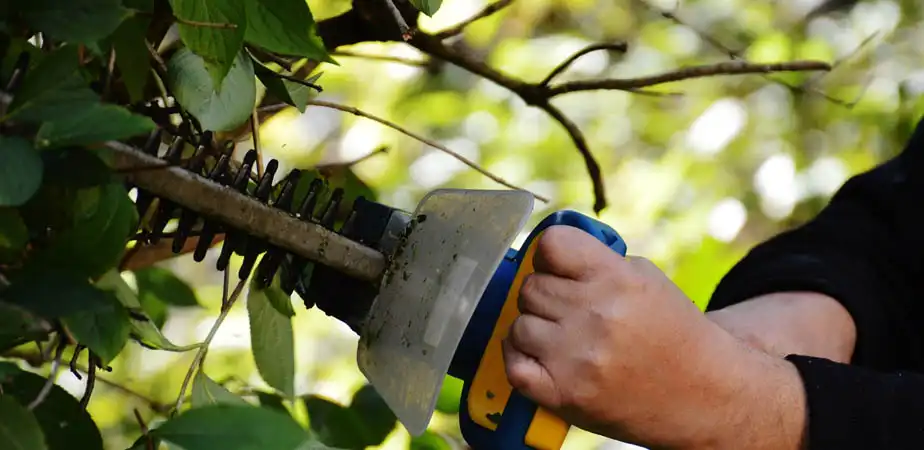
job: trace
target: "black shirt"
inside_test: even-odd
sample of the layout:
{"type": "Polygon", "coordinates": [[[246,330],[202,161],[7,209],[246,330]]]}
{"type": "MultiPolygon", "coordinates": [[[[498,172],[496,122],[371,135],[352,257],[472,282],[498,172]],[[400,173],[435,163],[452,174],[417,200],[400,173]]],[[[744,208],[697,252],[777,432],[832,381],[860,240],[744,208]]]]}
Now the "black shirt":
{"type": "Polygon", "coordinates": [[[852,177],[836,192],[827,206],[814,218],[803,225],[779,234],[753,248],[719,283],[706,310],[715,310],[763,294],[785,291],[815,291],[831,296],[843,304],[850,313],[857,327],[857,342],[852,363],[848,365],[802,355],[787,356],[801,374],[808,400],[808,448],[812,450],[842,449],[924,449],[924,120],[920,120],[910,141],[899,155],[868,171],[852,177]]]}

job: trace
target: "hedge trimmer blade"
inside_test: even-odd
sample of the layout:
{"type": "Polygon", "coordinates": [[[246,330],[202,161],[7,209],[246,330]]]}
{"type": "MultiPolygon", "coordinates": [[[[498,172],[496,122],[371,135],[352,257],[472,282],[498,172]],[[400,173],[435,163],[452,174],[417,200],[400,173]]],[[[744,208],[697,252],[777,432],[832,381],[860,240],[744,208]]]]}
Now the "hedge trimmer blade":
{"type": "Polygon", "coordinates": [[[425,431],[432,416],[440,389],[460,340],[481,296],[505,254],[532,211],[534,199],[531,193],[520,191],[464,190],[437,190],[427,195],[418,205],[406,234],[392,257],[382,281],[380,291],[361,329],[357,357],[359,368],[412,435],[419,435],[425,431]]]}

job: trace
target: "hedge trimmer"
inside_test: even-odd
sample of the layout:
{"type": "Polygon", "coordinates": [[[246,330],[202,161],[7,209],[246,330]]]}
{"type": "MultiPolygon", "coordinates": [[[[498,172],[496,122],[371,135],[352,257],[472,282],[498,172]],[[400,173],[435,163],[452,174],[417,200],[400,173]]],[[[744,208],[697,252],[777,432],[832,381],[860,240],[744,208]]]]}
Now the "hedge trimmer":
{"type": "Polygon", "coordinates": [[[159,242],[170,222],[177,225],[170,233],[173,252],[180,253],[192,235],[199,239],[192,252],[195,261],[202,262],[219,234],[224,240],[216,262],[217,270],[227,270],[232,253],[243,257],[238,276],[242,280],[252,276],[259,287],[275,283],[287,294],[297,293],[309,309],[315,306],[350,326],[360,337],[356,358],[360,369],[411,435],[420,435],[427,429],[446,375],[463,380],[459,418],[464,439],[475,449],[560,449],[569,425],[513,390],[506,377],[500,345],[517,314],[517,297],[523,278],[533,271],[532,257],[537,239],[549,225],[567,225],[583,229],[623,255],[627,249],[619,234],[605,225],[573,211],[554,212],[535,226],[519,250],[509,248],[533,211],[533,194],[524,191],[444,189],[428,192],[411,213],[360,197],[347,201],[341,188],[329,190],[324,179],[295,170],[273,185],[279,162],[271,159],[255,178],[252,170],[258,162],[258,151],[250,150],[239,163],[232,158],[232,146],[218,141],[209,131],[178,133],[176,125],[163,123],[147,137],[126,142],[104,142],[112,168],[120,174],[128,188],[137,189],[135,204],[142,222],[136,245],[159,242]]]}

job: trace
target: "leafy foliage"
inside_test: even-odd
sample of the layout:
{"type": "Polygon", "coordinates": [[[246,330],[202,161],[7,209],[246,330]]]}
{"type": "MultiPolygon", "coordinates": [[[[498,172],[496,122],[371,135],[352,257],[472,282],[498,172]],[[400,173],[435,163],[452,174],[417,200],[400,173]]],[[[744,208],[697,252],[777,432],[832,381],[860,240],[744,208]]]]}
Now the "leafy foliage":
{"type": "MultiPolygon", "coordinates": [[[[291,413],[297,395],[292,302],[276,280],[266,288],[249,287],[247,302],[254,362],[271,391],[258,391],[257,401],[210,377],[202,367],[212,335],[204,342],[174,344],[163,329],[173,314],[204,311],[209,307],[185,281],[166,268],[150,264],[127,269],[140,235],[151,229],[153,219],[114,165],[109,142],[120,141],[140,146],[153,130],[165,130],[192,143],[198,131],[231,132],[248,124],[266,89],[271,97],[304,111],[321,74],[297,74],[274,58],[297,58],[292,67],[324,62],[336,64],[319,36],[313,13],[302,0],[36,0],[3,8],[0,18],[0,82],[0,197],[0,349],[1,355],[30,353],[35,341],[48,350],[35,355],[43,366],[52,360],[57,368],[70,349],[73,373],[89,378],[84,396],[79,400],[46,376],[0,361],[0,447],[54,450],[66,448],[103,449],[103,434],[87,410],[98,370],[124,371],[126,349],[138,344],[147,351],[196,354],[188,395],[175,411],[156,406],[164,421],[152,429],[143,428],[128,448],[147,449],[165,443],[190,450],[255,448],[296,450],[327,447],[291,413]],[[81,355],[89,354],[88,368],[81,364],[81,355]]],[[[369,423],[362,442],[377,446],[394,427],[394,417],[364,390],[357,394],[356,406],[345,409],[358,424],[369,423]]],[[[323,416],[310,419],[313,427],[322,426],[323,416]]]]}

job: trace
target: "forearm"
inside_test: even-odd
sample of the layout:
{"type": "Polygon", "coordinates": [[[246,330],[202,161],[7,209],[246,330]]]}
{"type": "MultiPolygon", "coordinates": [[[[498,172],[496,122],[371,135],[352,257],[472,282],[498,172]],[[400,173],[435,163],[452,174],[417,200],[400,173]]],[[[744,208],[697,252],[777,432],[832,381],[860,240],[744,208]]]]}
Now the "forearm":
{"type": "Polygon", "coordinates": [[[809,292],[782,292],[759,296],[706,314],[709,318],[731,334],[757,349],[781,357],[791,354],[797,354],[825,358],[833,361],[847,363],[851,360],[856,339],[856,327],[849,313],[838,301],[826,295],[809,292]]]}

